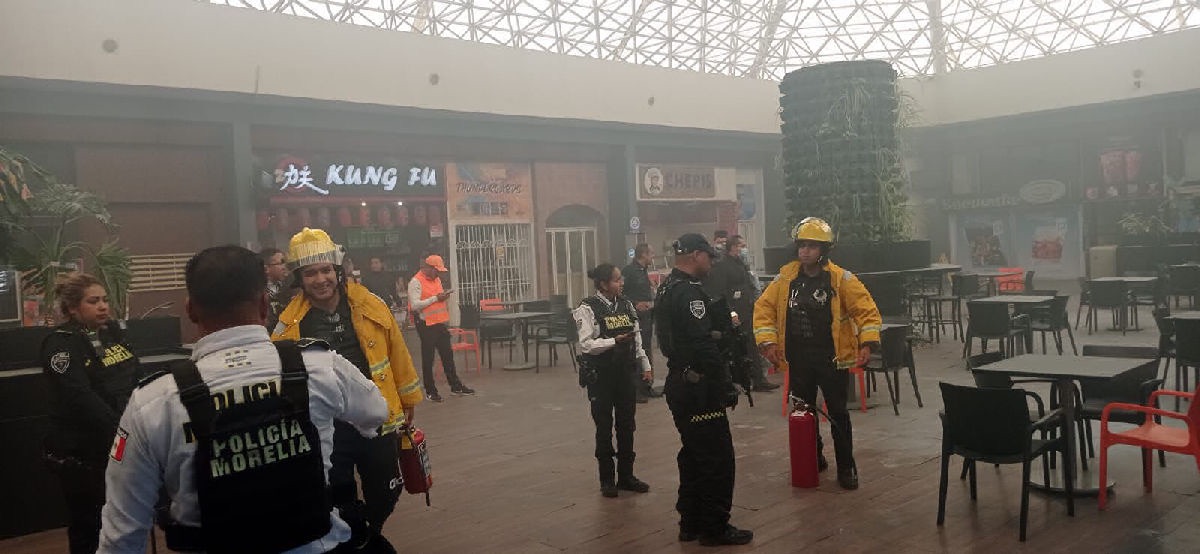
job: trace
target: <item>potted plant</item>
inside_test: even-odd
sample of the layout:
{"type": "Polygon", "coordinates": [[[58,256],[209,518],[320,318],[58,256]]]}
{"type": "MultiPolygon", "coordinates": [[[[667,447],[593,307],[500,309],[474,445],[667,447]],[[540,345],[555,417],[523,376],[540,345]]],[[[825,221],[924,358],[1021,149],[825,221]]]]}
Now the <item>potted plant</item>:
{"type": "Polygon", "coordinates": [[[111,310],[117,318],[125,318],[125,302],[132,276],[129,253],[112,238],[95,248],[70,236],[77,222],[84,219],[95,220],[111,231],[116,229],[103,199],[92,193],[82,191],[72,185],[60,183],[49,173],[23,156],[0,148],[0,162],[3,166],[0,202],[0,261],[11,263],[21,272],[25,295],[39,298],[45,324],[51,324],[54,318],[55,286],[60,274],[76,269],[79,261],[85,261],[89,271],[103,283],[108,293],[111,310]]]}
{"type": "MultiPolygon", "coordinates": [[[[887,62],[871,60],[833,63],[807,67],[788,74],[780,85],[782,114],[784,182],[789,214],[788,228],[803,217],[817,216],[827,220],[838,234],[834,257],[839,264],[858,272],[904,269],[928,266],[930,259],[929,241],[911,241],[911,215],[907,203],[907,178],[902,161],[901,133],[915,117],[912,101],[896,87],[896,72],[887,62]]],[[[790,260],[796,254],[787,246],[767,259],[790,260]]]]}

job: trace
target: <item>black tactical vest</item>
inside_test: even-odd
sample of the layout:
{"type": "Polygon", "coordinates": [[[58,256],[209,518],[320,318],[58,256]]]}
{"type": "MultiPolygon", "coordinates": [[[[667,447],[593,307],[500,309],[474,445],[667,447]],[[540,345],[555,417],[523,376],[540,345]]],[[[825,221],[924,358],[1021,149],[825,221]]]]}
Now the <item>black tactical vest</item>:
{"type": "Polygon", "coordinates": [[[197,448],[193,462],[201,519],[201,528],[168,527],[168,544],[175,530],[177,543],[196,544],[211,553],[281,552],[319,539],[330,531],[331,501],[327,491],[319,432],[309,418],[309,395],[306,371],[299,346],[293,341],[274,342],[282,362],[280,394],[218,409],[193,361],[182,361],[171,368],[189,417],[197,448]]]}
{"type": "MultiPolygon", "coordinates": [[[[601,338],[614,338],[620,335],[633,332],[637,321],[636,312],[631,302],[624,298],[618,298],[612,306],[607,305],[603,300],[595,296],[590,296],[581,301],[591,308],[601,338]]],[[[635,339],[623,343],[619,343],[611,349],[599,354],[584,354],[600,374],[610,373],[614,370],[629,372],[635,369],[634,349],[635,339]]]]}

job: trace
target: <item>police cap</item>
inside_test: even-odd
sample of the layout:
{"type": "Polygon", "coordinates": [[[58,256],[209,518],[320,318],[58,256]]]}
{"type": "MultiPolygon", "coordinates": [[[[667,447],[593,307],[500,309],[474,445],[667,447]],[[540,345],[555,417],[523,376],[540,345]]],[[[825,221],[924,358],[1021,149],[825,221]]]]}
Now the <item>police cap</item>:
{"type": "Polygon", "coordinates": [[[695,233],[688,233],[681,236],[674,242],[673,247],[676,254],[686,254],[699,251],[708,253],[711,256],[717,256],[714,249],[703,235],[695,233]]]}

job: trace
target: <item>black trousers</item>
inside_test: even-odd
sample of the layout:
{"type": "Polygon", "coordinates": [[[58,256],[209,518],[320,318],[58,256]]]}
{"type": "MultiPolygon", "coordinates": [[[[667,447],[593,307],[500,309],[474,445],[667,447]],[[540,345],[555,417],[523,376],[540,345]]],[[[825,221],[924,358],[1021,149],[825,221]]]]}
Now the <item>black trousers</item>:
{"type": "Polygon", "coordinates": [[[366,522],[372,534],[379,534],[383,524],[392,512],[403,490],[403,481],[398,460],[399,451],[398,436],[393,433],[383,436],[371,438],[362,437],[353,427],[340,421],[335,421],[334,443],[329,474],[330,487],[334,505],[338,507],[344,520],[356,531],[366,522]],[[356,469],[361,483],[363,506],[358,503],[358,485],[355,479],[356,469]]]}
{"type": "Polygon", "coordinates": [[[598,462],[599,478],[602,483],[614,480],[614,471],[618,479],[624,479],[632,476],[632,468],[635,457],[634,442],[636,403],[636,396],[633,380],[626,378],[627,368],[618,369],[600,369],[599,380],[587,388],[592,418],[595,424],[595,456],[598,462]],[[613,446],[614,428],[616,436],[616,450],[613,446]]]}
{"type": "Polygon", "coordinates": [[[63,490],[68,519],[68,537],[70,554],[93,554],[98,550],[101,525],[101,510],[105,500],[105,479],[102,464],[99,468],[69,467],[59,469],[57,473],[63,490]]]}
{"type": "Polygon", "coordinates": [[[423,384],[426,394],[433,395],[438,393],[433,374],[435,351],[441,357],[444,373],[452,390],[457,390],[463,386],[456,372],[455,359],[451,346],[451,338],[447,324],[426,325],[419,317],[415,319],[415,324],[421,344],[421,358],[423,377],[423,384]]]}
{"type": "Polygon", "coordinates": [[[680,516],[680,529],[689,533],[714,534],[723,532],[729,522],[735,479],[734,449],[726,410],[700,407],[694,402],[695,394],[691,387],[705,386],[703,382],[698,384],[687,384],[680,373],[672,372],[667,376],[666,393],[671,412],[682,443],[677,458],[680,481],[676,509],[680,516]]]}
{"type": "MultiPolygon", "coordinates": [[[[789,386],[792,394],[815,406],[818,387],[821,390],[832,425],[831,433],[833,439],[837,465],[838,469],[849,469],[855,467],[853,455],[852,428],[847,403],[848,391],[850,380],[848,371],[837,369],[833,362],[810,362],[789,360],[789,386]]],[[[818,431],[818,450],[823,449],[823,442],[818,431]]]]}

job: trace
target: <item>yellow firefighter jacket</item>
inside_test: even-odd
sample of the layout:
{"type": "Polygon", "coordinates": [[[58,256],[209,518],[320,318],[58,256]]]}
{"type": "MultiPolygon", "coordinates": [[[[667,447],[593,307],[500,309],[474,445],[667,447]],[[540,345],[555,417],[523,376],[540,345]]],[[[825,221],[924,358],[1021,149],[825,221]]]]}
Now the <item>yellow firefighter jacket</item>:
{"type": "MultiPolygon", "coordinates": [[[[362,285],[355,283],[347,283],[346,294],[358,340],[368,362],[371,378],[381,392],[387,403],[389,415],[381,430],[381,434],[392,432],[405,423],[404,408],[414,406],[422,401],[423,395],[411,357],[401,334],[400,325],[386,305],[362,285]]],[[[300,322],[312,306],[304,294],[297,294],[280,315],[278,324],[272,334],[272,340],[299,340],[300,336],[300,322]]]]}
{"type": "MultiPolygon", "coordinates": [[[[851,273],[829,261],[823,269],[829,273],[835,301],[831,303],[833,343],[836,355],[835,361],[838,368],[845,369],[854,366],[858,351],[863,343],[880,341],[882,323],[880,314],[872,297],[860,280],[851,273]]],[[[800,261],[794,261],[781,267],[778,277],[773,280],[755,303],[753,317],[753,330],[756,344],[776,343],[782,356],[786,355],[786,326],[789,294],[791,282],[799,275],[800,261]]],[[[786,359],[783,368],[776,369],[786,370],[786,359]]]]}

